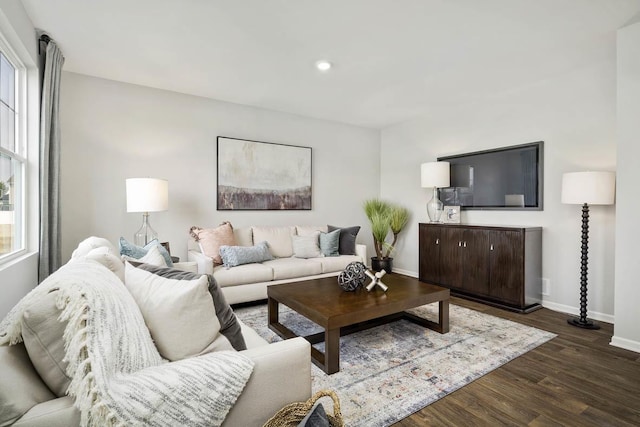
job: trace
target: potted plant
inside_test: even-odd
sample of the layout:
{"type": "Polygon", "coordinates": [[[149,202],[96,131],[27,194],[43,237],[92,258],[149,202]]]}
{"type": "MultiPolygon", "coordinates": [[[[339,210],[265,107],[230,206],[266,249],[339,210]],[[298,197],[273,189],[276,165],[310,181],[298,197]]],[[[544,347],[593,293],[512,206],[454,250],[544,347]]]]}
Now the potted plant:
{"type": "Polygon", "coordinates": [[[365,213],[370,221],[373,237],[376,256],[371,258],[373,271],[379,271],[383,269],[389,274],[392,270],[392,263],[393,259],[390,255],[395,248],[399,234],[407,224],[409,217],[409,213],[408,209],[380,199],[374,198],[365,201],[363,206],[365,213]],[[390,244],[386,241],[387,235],[391,232],[393,239],[390,244]]]}

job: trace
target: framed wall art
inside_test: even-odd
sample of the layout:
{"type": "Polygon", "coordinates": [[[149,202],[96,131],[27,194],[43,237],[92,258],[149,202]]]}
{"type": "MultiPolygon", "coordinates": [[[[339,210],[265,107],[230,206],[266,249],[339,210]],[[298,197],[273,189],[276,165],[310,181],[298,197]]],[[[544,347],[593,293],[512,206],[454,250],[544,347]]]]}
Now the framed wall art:
{"type": "Polygon", "coordinates": [[[312,148],[240,139],[218,136],[217,141],[217,210],[310,210],[312,198],[312,148]]]}
{"type": "Polygon", "coordinates": [[[444,206],[443,211],[443,222],[451,224],[460,224],[460,206],[444,206]]]}

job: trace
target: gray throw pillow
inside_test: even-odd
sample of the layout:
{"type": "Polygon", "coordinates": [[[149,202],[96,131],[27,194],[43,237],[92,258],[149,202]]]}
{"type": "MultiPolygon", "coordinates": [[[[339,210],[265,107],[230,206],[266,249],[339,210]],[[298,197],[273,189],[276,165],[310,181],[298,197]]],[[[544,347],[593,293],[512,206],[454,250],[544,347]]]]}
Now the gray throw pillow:
{"type": "Polygon", "coordinates": [[[151,248],[153,246],[158,246],[158,249],[162,255],[165,260],[167,266],[172,267],[173,264],[170,253],[159,243],[157,239],[153,240],[143,247],[141,247],[127,241],[124,237],[120,237],[119,243],[120,255],[124,255],[132,258],[139,259],[145,256],[151,248]]]}
{"type": "Polygon", "coordinates": [[[356,238],[361,226],[345,227],[337,227],[328,225],[328,231],[331,232],[335,230],[340,230],[339,247],[339,255],[356,255],[356,238]]]}
{"type": "Polygon", "coordinates": [[[226,245],[220,246],[219,251],[223,265],[228,268],[240,265],[252,263],[257,263],[274,259],[265,240],[253,246],[230,246],[226,245]]]}
{"type": "MultiPolygon", "coordinates": [[[[235,350],[239,351],[247,349],[246,344],[241,332],[241,327],[234,313],[212,275],[207,275],[208,281],[208,289],[213,301],[217,318],[220,324],[220,333],[227,338],[235,350]]],[[[159,276],[166,278],[178,280],[197,280],[201,275],[199,274],[171,268],[158,267],[146,264],[141,264],[136,267],[144,270],[159,276]]]]}
{"type": "Polygon", "coordinates": [[[327,233],[321,232],[319,238],[320,249],[322,253],[325,257],[332,257],[340,255],[339,250],[340,228],[335,230],[327,233]]]}

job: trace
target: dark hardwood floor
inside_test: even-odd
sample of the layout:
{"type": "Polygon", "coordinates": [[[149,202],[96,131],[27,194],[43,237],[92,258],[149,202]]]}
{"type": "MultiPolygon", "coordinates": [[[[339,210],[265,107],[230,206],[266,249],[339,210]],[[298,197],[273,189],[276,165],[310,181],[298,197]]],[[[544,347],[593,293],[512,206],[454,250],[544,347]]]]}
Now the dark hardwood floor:
{"type": "Polygon", "coordinates": [[[594,331],[577,328],[566,324],[567,315],[546,309],[542,309],[529,314],[518,314],[453,297],[452,303],[555,333],[557,337],[439,400],[395,424],[396,427],[435,426],[517,426],[521,425],[538,426],[640,426],[640,354],[609,345],[613,330],[613,325],[601,322],[602,329],[594,331]]]}

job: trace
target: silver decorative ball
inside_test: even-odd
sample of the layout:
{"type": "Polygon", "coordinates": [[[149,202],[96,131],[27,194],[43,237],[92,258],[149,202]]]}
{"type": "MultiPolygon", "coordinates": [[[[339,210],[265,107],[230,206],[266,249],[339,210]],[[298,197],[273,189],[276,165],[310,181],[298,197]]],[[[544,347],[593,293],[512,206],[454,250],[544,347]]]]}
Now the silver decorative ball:
{"type": "Polygon", "coordinates": [[[366,272],[366,267],[363,263],[359,262],[353,262],[348,264],[344,271],[341,272],[338,277],[338,282],[341,288],[346,291],[355,291],[359,287],[363,286],[366,279],[365,270],[366,272]]]}

